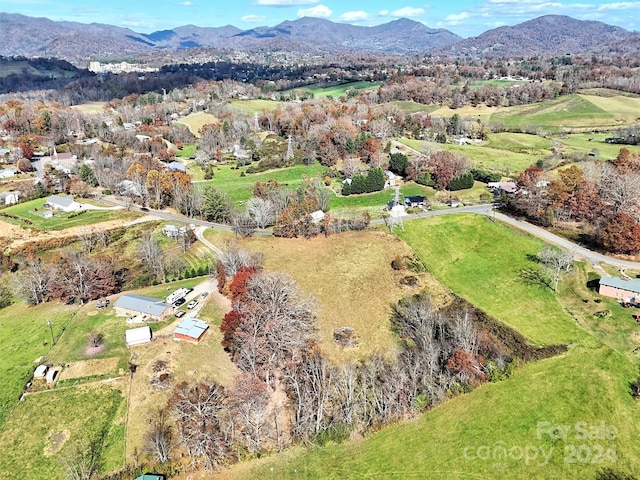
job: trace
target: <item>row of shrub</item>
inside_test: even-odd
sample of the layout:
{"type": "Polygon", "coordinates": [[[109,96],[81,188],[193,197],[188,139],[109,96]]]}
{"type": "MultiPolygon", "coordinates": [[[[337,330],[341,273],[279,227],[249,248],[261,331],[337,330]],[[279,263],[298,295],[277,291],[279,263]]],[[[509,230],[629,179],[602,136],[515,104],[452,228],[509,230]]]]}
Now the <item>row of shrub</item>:
{"type": "Polygon", "coordinates": [[[346,196],[353,194],[369,193],[383,190],[385,185],[385,178],[383,170],[380,168],[372,168],[365,174],[354,175],[350,184],[346,181],[342,187],[342,194],[346,196]]]}

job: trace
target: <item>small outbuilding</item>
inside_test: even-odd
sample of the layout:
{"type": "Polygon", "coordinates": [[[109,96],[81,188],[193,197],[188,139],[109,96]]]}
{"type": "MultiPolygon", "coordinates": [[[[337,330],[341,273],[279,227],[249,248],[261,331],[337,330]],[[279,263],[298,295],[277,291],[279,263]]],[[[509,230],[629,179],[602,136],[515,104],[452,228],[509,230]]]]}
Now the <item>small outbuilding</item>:
{"type": "Polygon", "coordinates": [[[126,329],[125,336],[125,342],[128,347],[149,343],[152,338],[152,334],[151,330],[149,326],[145,326],[127,330],[126,329]]]}
{"type": "Polygon", "coordinates": [[[37,367],[36,368],[34,372],[34,379],[41,379],[45,378],[46,375],[48,370],[48,366],[43,364],[42,364],[37,367]]]}
{"type": "Polygon", "coordinates": [[[45,378],[46,382],[50,384],[55,382],[56,381],[58,376],[59,370],[53,368],[49,368],[47,372],[45,378]]]}
{"type": "Polygon", "coordinates": [[[174,340],[184,340],[197,343],[202,339],[209,327],[209,325],[203,321],[192,317],[186,317],[178,326],[174,332],[174,340]]]}

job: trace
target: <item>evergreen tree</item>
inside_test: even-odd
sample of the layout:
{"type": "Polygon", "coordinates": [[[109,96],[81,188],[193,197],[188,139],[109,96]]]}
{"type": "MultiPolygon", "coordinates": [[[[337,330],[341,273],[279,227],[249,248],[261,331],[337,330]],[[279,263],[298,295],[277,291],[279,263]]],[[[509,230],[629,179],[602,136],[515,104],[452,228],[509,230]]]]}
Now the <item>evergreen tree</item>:
{"type": "Polygon", "coordinates": [[[213,186],[209,185],[204,188],[203,205],[203,211],[205,218],[209,221],[220,223],[223,223],[227,221],[231,212],[231,207],[225,194],[213,186]]]}

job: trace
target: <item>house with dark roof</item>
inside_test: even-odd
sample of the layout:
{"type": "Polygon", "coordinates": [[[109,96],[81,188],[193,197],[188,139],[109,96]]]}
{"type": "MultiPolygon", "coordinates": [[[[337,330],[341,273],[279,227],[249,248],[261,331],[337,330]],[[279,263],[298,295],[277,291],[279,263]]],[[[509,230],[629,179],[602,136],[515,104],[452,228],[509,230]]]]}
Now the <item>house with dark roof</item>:
{"type": "Polygon", "coordinates": [[[425,202],[425,197],[423,196],[405,196],[404,202],[405,206],[409,208],[412,207],[421,207],[426,205],[425,202]]]}
{"type": "Polygon", "coordinates": [[[624,302],[635,302],[640,301],[640,279],[636,278],[635,279],[622,277],[602,277],[599,282],[599,293],[604,296],[615,298],[624,302]]]}
{"type": "Polygon", "coordinates": [[[202,339],[209,327],[209,325],[203,321],[192,317],[185,317],[174,332],[174,340],[184,340],[197,343],[202,339]]]}
{"type": "Polygon", "coordinates": [[[135,317],[139,316],[153,320],[162,320],[166,318],[174,311],[172,306],[160,300],[154,298],[133,294],[124,294],[113,304],[117,315],[120,316],[135,317]]]}

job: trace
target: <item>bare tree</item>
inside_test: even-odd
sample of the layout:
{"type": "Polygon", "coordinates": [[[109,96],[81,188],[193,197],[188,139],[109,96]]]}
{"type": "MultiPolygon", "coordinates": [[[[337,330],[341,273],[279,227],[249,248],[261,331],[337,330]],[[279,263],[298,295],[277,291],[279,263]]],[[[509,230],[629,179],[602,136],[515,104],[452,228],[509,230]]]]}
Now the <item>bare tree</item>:
{"type": "Polygon", "coordinates": [[[265,438],[268,434],[267,427],[271,416],[269,407],[270,395],[268,387],[263,381],[248,373],[244,373],[237,377],[229,394],[229,402],[230,412],[233,416],[247,448],[252,454],[263,450],[265,438]]]}
{"type": "Polygon", "coordinates": [[[263,229],[274,224],[275,220],[275,208],[273,203],[271,200],[258,197],[252,197],[247,201],[246,208],[247,214],[255,223],[257,227],[263,229]]]}
{"type": "Polygon", "coordinates": [[[570,272],[573,266],[573,254],[550,246],[545,246],[542,251],[538,254],[538,258],[541,264],[549,271],[552,281],[552,288],[554,292],[557,292],[559,281],[562,275],[570,272]]]}
{"type": "Polygon", "coordinates": [[[50,297],[49,281],[50,279],[50,271],[39,258],[28,258],[25,263],[16,274],[13,278],[13,290],[16,296],[23,298],[31,305],[35,305],[46,302],[50,297]]]}
{"type": "Polygon", "coordinates": [[[149,420],[150,427],[145,436],[145,448],[148,454],[161,463],[165,463],[169,460],[171,451],[174,443],[173,430],[169,422],[168,412],[166,408],[160,408],[154,412],[149,420]]]}
{"type": "Polygon", "coordinates": [[[152,232],[147,232],[142,238],[138,247],[138,251],[140,254],[143,261],[151,273],[158,279],[164,278],[165,273],[164,270],[162,250],[158,241],[154,236],[152,232]]]}
{"type": "Polygon", "coordinates": [[[104,439],[102,434],[97,437],[92,439],[84,439],[75,445],[61,460],[65,468],[66,479],[74,480],[89,480],[98,472],[102,465],[101,457],[104,439]]]}
{"type": "Polygon", "coordinates": [[[174,393],[167,403],[176,420],[181,441],[191,456],[202,460],[206,468],[211,469],[220,464],[227,453],[229,445],[222,425],[224,414],[223,410],[226,399],[226,393],[223,387],[213,381],[203,380],[195,385],[190,385],[184,382],[176,386],[174,393]]]}
{"type": "Polygon", "coordinates": [[[220,257],[219,259],[224,268],[226,275],[230,277],[234,276],[241,267],[251,267],[259,270],[262,266],[263,260],[263,255],[260,253],[255,253],[241,247],[236,242],[229,244],[224,253],[220,257]]]}

